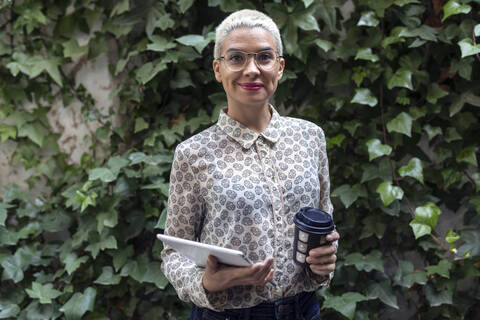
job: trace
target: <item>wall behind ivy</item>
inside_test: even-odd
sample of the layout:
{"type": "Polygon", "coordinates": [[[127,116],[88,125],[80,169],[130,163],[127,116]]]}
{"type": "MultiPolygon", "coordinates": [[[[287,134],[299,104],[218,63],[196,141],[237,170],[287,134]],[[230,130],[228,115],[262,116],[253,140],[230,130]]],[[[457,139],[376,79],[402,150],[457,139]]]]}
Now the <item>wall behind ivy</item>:
{"type": "Polygon", "coordinates": [[[0,165],[17,170],[21,175],[1,173],[0,220],[0,319],[186,319],[189,305],[180,301],[160,270],[161,243],[154,236],[164,226],[169,172],[176,144],[214,123],[226,97],[211,70],[214,28],[228,13],[241,8],[255,8],[270,14],[282,29],[287,68],[273,102],[281,114],[305,118],[322,125],[327,135],[336,223],[342,236],[336,275],[330,289],[319,290],[325,319],[473,319],[479,311],[480,239],[480,174],[478,170],[480,80],[480,0],[406,0],[238,1],[223,0],[103,1],[4,0],[0,1],[0,154],[9,156],[0,160],[0,165]]]}

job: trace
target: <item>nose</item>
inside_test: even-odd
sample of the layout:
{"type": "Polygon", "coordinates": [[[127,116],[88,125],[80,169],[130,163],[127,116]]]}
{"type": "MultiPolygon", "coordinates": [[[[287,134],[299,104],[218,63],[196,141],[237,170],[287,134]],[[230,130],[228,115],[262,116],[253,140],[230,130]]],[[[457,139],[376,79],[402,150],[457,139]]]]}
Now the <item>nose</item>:
{"type": "Polygon", "coordinates": [[[260,71],[255,61],[255,56],[251,55],[253,56],[248,56],[246,65],[244,68],[244,73],[249,74],[259,74],[260,72],[260,71]]]}

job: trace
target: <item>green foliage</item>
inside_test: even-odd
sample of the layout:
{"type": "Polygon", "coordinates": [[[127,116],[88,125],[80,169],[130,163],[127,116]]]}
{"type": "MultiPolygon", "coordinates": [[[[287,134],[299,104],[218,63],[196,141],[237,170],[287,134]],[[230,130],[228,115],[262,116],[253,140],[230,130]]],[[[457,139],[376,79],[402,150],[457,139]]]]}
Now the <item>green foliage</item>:
{"type": "Polygon", "coordinates": [[[351,11],[345,0],[263,1],[199,0],[163,1],[51,1],[0,1],[0,142],[15,146],[11,163],[31,172],[27,191],[10,184],[0,186],[0,319],[187,319],[189,305],[180,301],[160,270],[162,244],[154,236],[165,224],[169,174],[175,145],[214,123],[226,98],[211,69],[215,28],[228,13],[241,8],[257,8],[271,15],[280,27],[285,48],[286,71],[272,103],[280,109],[322,125],[327,136],[335,222],[342,237],[338,253],[337,271],[330,288],[318,291],[325,300],[323,306],[324,319],[373,319],[403,316],[407,305],[410,319],[473,319],[479,311],[480,215],[480,175],[478,171],[480,86],[480,6],[478,1],[355,0],[351,11]],[[62,110],[77,110],[94,128],[83,140],[90,146],[77,165],[63,150],[57,127],[52,124],[51,117],[58,103],[62,110]],[[101,59],[108,59],[114,101],[111,106],[101,106],[78,80],[79,70],[101,59]]]}

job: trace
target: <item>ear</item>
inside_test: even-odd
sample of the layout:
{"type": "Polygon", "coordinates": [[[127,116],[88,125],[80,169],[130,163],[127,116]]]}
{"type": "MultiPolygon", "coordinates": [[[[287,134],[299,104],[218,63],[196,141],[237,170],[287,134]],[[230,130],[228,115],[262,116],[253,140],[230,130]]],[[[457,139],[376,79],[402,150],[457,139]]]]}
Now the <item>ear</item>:
{"type": "Polygon", "coordinates": [[[215,75],[216,80],[221,83],[222,81],[222,76],[220,70],[220,60],[214,59],[212,65],[213,70],[215,75]]]}
{"type": "Polygon", "coordinates": [[[284,69],[285,67],[285,59],[283,58],[282,57],[279,61],[279,67],[277,80],[279,81],[282,78],[284,69]]]}

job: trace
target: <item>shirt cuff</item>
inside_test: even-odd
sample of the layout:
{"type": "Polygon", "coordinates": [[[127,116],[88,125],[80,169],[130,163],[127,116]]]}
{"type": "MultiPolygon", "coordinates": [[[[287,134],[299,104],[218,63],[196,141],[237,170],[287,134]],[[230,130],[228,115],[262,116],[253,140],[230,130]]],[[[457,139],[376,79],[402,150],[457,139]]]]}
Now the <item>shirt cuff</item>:
{"type": "Polygon", "coordinates": [[[220,291],[216,292],[207,292],[204,287],[202,281],[204,273],[205,272],[203,268],[198,268],[195,276],[193,285],[194,287],[193,291],[197,293],[196,295],[192,297],[192,302],[199,307],[207,308],[216,311],[223,311],[225,305],[227,301],[227,290],[220,291]]]}

